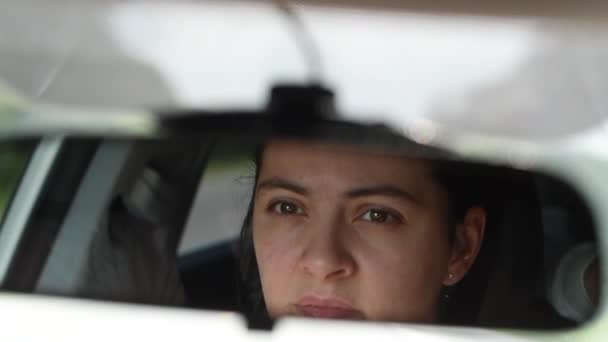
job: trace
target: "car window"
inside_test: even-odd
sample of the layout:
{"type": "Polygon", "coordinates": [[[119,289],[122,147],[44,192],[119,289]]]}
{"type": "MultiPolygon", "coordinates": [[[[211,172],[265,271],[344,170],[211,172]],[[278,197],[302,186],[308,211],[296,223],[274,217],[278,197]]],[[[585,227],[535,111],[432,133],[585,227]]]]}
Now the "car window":
{"type": "Polygon", "coordinates": [[[0,222],[2,222],[13,195],[19,184],[20,179],[25,171],[28,161],[33,151],[35,145],[33,141],[13,141],[9,142],[0,142],[0,222]]]}
{"type": "Polygon", "coordinates": [[[239,234],[246,212],[251,193],[254,173],[253,152],[245,150],[227,142],[220,142],[214,148],[203,174],[200,186],[177,252],[181,255],[231,239],[235,239],[239,234]]]}

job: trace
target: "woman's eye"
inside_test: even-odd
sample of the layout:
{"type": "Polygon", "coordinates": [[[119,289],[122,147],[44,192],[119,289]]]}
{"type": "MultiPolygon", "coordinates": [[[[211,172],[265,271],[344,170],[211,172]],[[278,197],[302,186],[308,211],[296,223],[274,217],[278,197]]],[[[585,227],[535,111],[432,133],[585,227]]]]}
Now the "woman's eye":
{"type": "Polygon", "coordinates": [[[297,205],[296,204],[284,201],[280,201],[276,203],[272,206],[272,210],[276,213],[282,215],[295,215],[302,214],[303,210],[297,205]]]}
{"type": "Polygon", "coordinates": [[[384,210],[376,209],[370,209],[361,216],[362,219],[366,221],[377,223],[389,223],[397,221],[397,220],[396,216],[384,210]]]}

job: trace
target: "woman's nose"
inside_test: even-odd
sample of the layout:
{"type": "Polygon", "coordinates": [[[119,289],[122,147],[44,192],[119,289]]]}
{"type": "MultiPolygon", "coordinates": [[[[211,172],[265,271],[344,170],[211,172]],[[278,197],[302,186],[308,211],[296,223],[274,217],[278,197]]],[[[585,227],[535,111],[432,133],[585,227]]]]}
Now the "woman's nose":
{"type": "Polygon", "coordinates": [[[299,263],[302,270],[308,274],[322,280],[328,280],[345,278],[351,275],[355,272],[356,266],[355,262],[345,240],[337,226],[331,228],[311,229],[306,244],[303,249],[299,263]]]}

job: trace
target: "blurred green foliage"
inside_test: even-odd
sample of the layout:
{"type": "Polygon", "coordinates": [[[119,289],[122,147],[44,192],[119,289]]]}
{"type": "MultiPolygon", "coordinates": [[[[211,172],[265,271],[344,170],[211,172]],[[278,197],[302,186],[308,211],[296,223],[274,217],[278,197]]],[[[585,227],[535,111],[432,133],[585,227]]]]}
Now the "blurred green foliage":
{"type": "Polygon", "coordinates": [[[18,184],[31,153],[33,146],[32,142],[28,141],[17,141],[15,142],[8,142],[0,143],[0,218],[3,218],[7,206],[18,184]]]}

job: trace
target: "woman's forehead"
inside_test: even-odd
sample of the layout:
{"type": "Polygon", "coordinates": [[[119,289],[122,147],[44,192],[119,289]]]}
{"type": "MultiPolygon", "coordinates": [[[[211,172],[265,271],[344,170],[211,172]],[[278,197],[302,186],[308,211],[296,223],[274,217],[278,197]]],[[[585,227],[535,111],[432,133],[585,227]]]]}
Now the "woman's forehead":
{"type": "Polygon", "coordinates": [[[322,161],[330,158],[338,162],[349,163],[356,163],[361,161],[372,160],[386,164],[394,163],[396,167],[422,168],[426,171],[430,171],[430,161],[419,157],[408,156],[403,153],[399,153],[394,150],[384,149],[378,147],[364,146],[319,140],[289,139],[274,139],[264,145],[263,158],[267,160],[281,158],[288,158],[293,161],[298,160],[305,160],[309,161],[318,160],[322,161]]]}
{"type": "Polygon", "coordinates": [[[379,185],[376,183],[399,184],[411,186],[423,182],[431,180],[431,166],[429,161],[418,158],[411,158],[400,155],[384,153],[380,150],[364,148],[358,146],[318,141],[292,140],[283,139],[271,141],[266,145],[262,155],[262,161],[259,178],[270,177],[287,177],[300,182],[312,182],[311,186],[322,183],[326,186],[354,183],[358,185],[379,185]]]}

